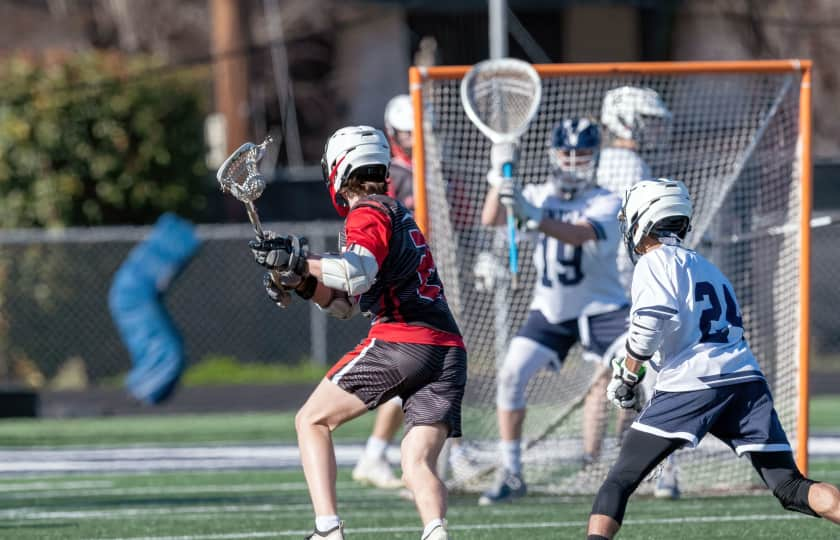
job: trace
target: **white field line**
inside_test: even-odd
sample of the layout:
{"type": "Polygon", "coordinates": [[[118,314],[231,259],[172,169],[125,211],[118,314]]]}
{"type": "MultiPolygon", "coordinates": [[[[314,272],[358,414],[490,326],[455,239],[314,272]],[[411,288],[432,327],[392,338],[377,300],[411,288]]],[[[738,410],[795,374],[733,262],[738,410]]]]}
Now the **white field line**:
{"type": "MultiPolygon", "coordinates": [[[[0,476],[33,473],[131,472],[205,470],[287,469],[300,467],[298,448],[292,445],[252,446],[233,446],[191,447],[140,447],[81,449],[0,449],[0,476]]],[[[809,442],[809,453],[812,458],[840,456],[840,436],[828,437],[812,437],[809,442]]],[[[342,444],[335,447],[337,464],[342,467],[355,465],[363,450],[363,444],[342,444]]],[[[399,463],[399,450],[391,447],[387,458],[393,463],[399,463]]]]}
{"type": "MultiPolygon", "coordinates": [[[[298,491],[305,492],[307,488],[304,482],[286,482],[280,483],[225,485],[197,485],[163,486],[125,487],[94,489],[81,489],[71,493],[61,492],[40,492],[36,494],[24,492],[6,493],[0,492],[0,501],[4,500],[57,498],[74,497],[126,496],[139,495],[179,495],[217,493],[291,492],[298,491]]],[[[352,482],[338,482],[336,486],[340,489],[347,489],[358,486],[352,482]]],[[[20,484],[21,492],[25,489],[25,484],[20,484]]]]}
{"type": "MultiPolygon", "coordinates": [[[[738,522],[775,521],[806,519],[805,516],[793,514],[776,514],[772,515],[754,514],[741,516],[700,516],[696,517],[625,520],[624,525],[647,525],[738,522]]],[[[199,535],[161,536],[127,537],[113,538],[107,540],[233,540],[250,538],[291,537],[310,533],[312,530],[283,530],[285,531],[267,532],[250,531],[248,532],[199,535]]],[[[498,529],[517,530],[556,528],[585,527],[586,521],[556,521],[548,522],[499,523],[489,524],[483,523],[458,525],[454,524],[449,526],[450,531],[494,530],[498,529]]],[[[386,534],[420,532],[418,527],[403,527],[394,527],[347,528],[347,532],[349,536],[356,534],[367,534],[382,535],[386,534]]]]}

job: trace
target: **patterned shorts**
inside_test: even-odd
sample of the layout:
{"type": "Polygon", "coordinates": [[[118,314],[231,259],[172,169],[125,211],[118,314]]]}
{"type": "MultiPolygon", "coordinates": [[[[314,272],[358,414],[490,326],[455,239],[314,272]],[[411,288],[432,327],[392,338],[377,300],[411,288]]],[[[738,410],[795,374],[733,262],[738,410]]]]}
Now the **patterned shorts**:
{"type": "Polygon", "coordinates": [[[341,358],[328,372],[326,377],[342,389],[357,396],[372,410],[395,396],[402,398],[406,430],[416,425],[446,424],[449,428],[449,437],[461,437],[461,407],[467,376],[467,353],[462,347],[390,342],[374,338],[366,338],[354,349],[341,358]]]}

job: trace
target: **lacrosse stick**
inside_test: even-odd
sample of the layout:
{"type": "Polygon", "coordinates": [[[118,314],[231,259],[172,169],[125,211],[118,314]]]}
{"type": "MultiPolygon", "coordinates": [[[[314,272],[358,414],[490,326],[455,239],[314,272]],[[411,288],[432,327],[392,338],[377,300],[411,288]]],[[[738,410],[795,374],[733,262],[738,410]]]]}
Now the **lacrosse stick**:
{"type": "Polygon", "coordinates": [[[266,152],[266,147],[273,141],[269,135],[260,145],[246,142],[230,155],[220,167],[216,176],[222,191],[231,194],[245,205],[249,219],[253,226],[257,239],[263,241],[265,237],[254,201],[261,196],[266,184],[264,176],[258,171],[257,164],[266,152]]]}
{"type": "MultiPolygon", "coordinates": [[[[541,81],[536,71],[530,63],[511,58],[503,58],[483,61],[473,66],[462,80],[460,90],[462,105],[469,119],[493,144],[493,154],[506,156],[502,168],[502,175],[505,182],[513,182],[517,142],[535,115],[541,99],[541,81]]],[[[507,223],[509,242],[509,265],[512,278],[512,285],[516,287],[518,268],[518,249],[516,243],[516,227],[512,206],[506,205],[507,223]]]]}

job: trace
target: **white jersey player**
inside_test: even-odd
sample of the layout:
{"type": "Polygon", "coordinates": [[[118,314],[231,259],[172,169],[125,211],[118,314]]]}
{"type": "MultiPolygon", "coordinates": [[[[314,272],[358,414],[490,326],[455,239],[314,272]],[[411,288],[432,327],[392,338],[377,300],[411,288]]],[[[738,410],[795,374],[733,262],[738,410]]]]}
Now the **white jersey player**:
{"type": "MultiPolygon", "coordinates": [[[[656,91],[649,88],[623,86],[606,91],[602,104],[600,121],[605,133],[605,147],[601,150],[596,179],[599,186],[612,191],[622,199],[626,190],[641,180],[653,178],[650,168],[639,153],[643,151],[650,152],[666,145],[670,131],[671,114],[656,91]]],[[[629,290],[633,272],[633,266],[624,250],[620,250],[618,264],[620,277],[624,286],[629,290]]]]}
{"type": "MultiPolygon", "coordinates": [[[[626,332],[628,321],[628,296],[618,278],[616,260],[620,237],[616,215],[621,203],[618,196],[594,184],[600,141],[598,126],[586,119],[568,119],[559,124],[552,132],[549,151],[552,173],[547,183],[528,186],[522,190],[514,187],[512,182],[501,181],[494,168],[488,176],[492,186],[488,193],[482,213],[482,221],[486,226],[502,223],[504,215],[501,204],[510,205],[521,222],[530,229],[536,244],[534,258],[537,274],[533,299],[527,321],[511,341],[497,377],[497,410],[503,466],[493,487],[480,498],[480,504],[492,504],[524,495],[525,487],[521,474],[521,437],[526,405],[525,390],[530,379],[541,368],[562,363],[573,345],[580,342],[589,356],[601,359],[613,343],[626,332]]],[[[584,425],[584,452],[600,451],[599,432],[584,425]]],[[[603,409],[603,393],[610,378],[604,377],[603,391],[592,393],[588,401],[603,409]]]]}
{"type": "Polygon", "coordinates": [[[682,445],[695,445],[710,432],[740,455],[745,455],[784,508],[840,522],[840,492],[835,486],[806,479],[797,469],[788,440],[775,411],[769,388],[744,335],[741,311],[731,283],[716,266],[697,253],[680,245],[690,227],[692,207],[688,191],[682,182],[664,179],[639,182],[628,191],[621,210],[622,230],[630,255],[638,260],[632,286],[631,328],[626,345],[626,358],[613,360],[614,377],[608,388],[608,398],[621,408],[636,406],[636,388],[644,374],[644,364],[659,355],[657,391],[626,435],[616,462],[594,500],[587,540],[611,540],[621,526],[629,496],[656,465],[682,445]]]}

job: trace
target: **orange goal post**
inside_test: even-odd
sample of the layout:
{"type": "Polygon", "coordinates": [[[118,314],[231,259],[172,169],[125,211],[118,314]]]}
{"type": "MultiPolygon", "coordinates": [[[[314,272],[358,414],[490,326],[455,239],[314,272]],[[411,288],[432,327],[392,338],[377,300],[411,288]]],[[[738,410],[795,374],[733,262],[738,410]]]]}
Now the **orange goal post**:
{"type": "MultiPolygon", "coordinates": [[[[811,61],[792,60],[554,64],[534,65],[543,83],[541,107],[521,141],[517,177],[522,184],[545,182],[548,173],[547,142],[551,128],[563,117],[586,116],[599,120],[604,93],[623,85],[656,90],[671,113],[669,136],[652,147],[639,147],[636,152],[654,176],[682,179],[692,192],[696,212],[688,243],[712,259],[732,281],[741,304],[746,335],[773,389],[776,407],[804,473],[808,466],[808,402],[810,226],[812,189],[811,128],[811,61]]],[[[470,470],[453,471],[453,486],[474,491],[487,486],[496,456],[497,429],[495,423],[496,368],[510,340],[527,314],[534,274],[528,238],[520,235],[521,287],[512,290],[504,259],[506,246],[504,231],[480,225],[480,212],[486,193],[491,144],[469,121],[460,102],[459,83],[471,66],[410,67],[409,82],[415,117],[413,150],[415,218],[430,239],[449,299],[465,337],[470,355],[470,378],[464,403],[465,439],[472,461],[470,470]]],[[[594,492],[617,452],[616,412],[605,408],[597,432],[601,442],[595,461],[582,461],[583,419],[581,403],[600,365],[584,360],[576,347],[560,370],[541,370],[527,386],[528,407],[523,440],[526,481],[538,490],[563,493],[594,492]]],[[[676,457],[684,490],[704,493],[750,489],[759,483],[750,466],[710,435],[697,448],[680,450],[676,457]]],[[[605,148],[616,142],[602,126],[605,148]]]]}

